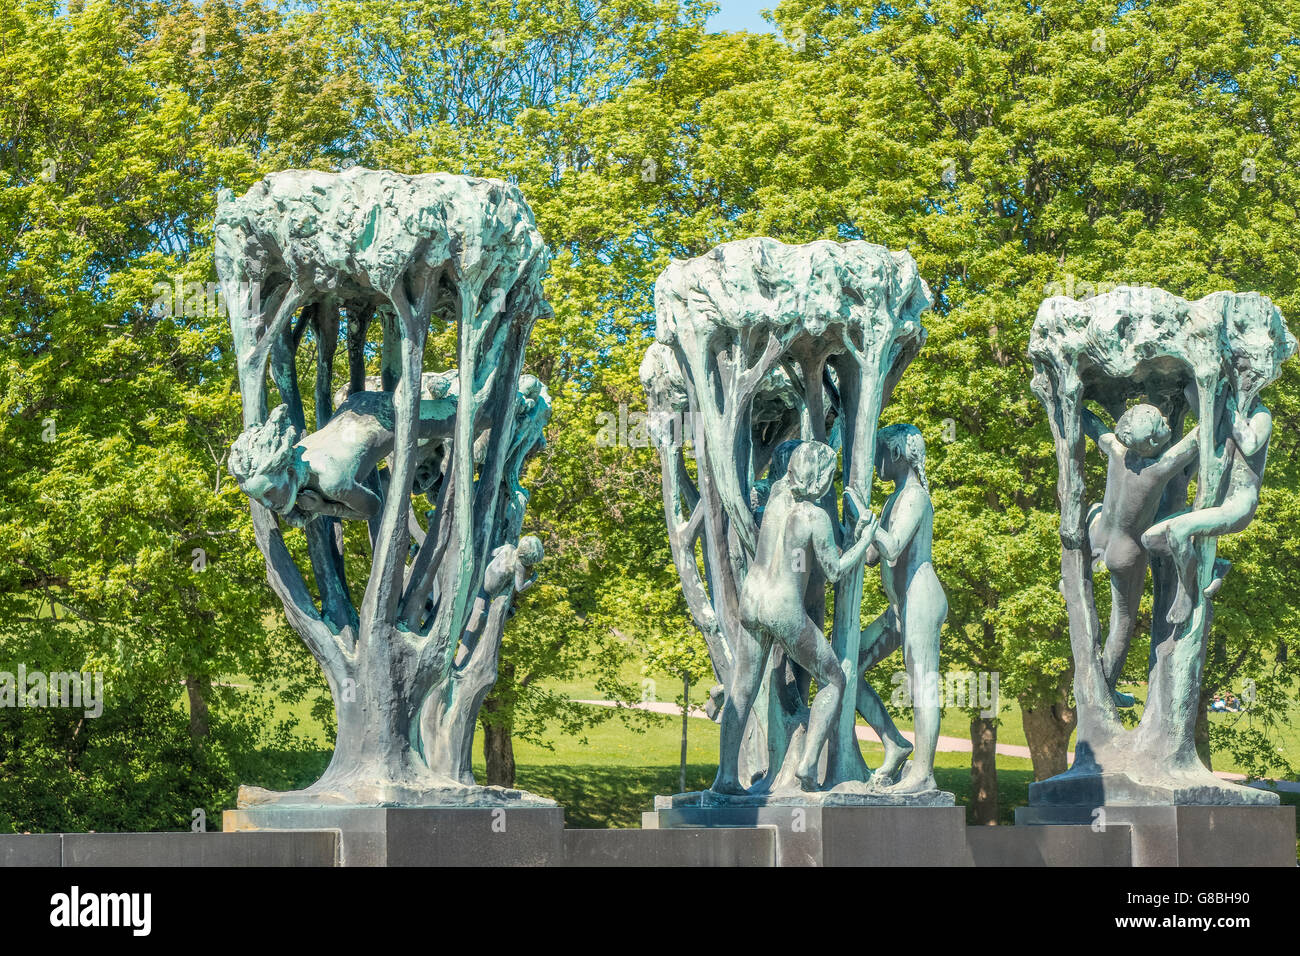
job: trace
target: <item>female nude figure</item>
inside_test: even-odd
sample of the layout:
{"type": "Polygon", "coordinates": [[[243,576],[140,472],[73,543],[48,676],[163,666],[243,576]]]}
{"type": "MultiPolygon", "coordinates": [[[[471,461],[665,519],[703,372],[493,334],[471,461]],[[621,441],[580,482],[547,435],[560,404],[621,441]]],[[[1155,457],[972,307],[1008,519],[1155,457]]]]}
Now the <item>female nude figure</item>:
{"type": "MultiPolygon", "coordinates": [[[[794,660],[817,679],[818,690],[812,704],[808,730],[795,774],[805,790],[816,790],[819,757],[843,699],[846,681],[838,660],[818,624],[806,613],[804,602],[813,560],[832,584],[853,569],[871,543],[874,517],[864,510],[854,529],[855,542],[841,554],[830,517],[819,503],[833,485],[837,454],[823,442],[810,441],[801,443],[792,453],[786,477],[774,483],[759,533],[754,558],[740,594],[741,621],[756,642],[737,666],[737,695],[729,695],[723,707],[723,738],[739,740],[763,676],[763,667],[774,640],[780,643],[794,660]]],[[[743,793],[737,774],[738,748],[728,747],[722,754],[714,792],[743,793]]]]}

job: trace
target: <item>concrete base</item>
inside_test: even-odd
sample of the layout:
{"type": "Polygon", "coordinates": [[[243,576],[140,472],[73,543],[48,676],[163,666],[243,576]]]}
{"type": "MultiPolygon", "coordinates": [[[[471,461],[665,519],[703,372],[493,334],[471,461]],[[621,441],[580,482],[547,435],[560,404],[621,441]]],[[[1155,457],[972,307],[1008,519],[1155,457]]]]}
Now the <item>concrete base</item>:
{"type": "Polygon", "coordinates": [[[1127,867],[1132,865],[1130,828],[1122,825],[1113,825],[1102,831],[1094,831],[1091,826],[1067,825],[968,827],[967,838],[972,865],[979,867],[1127,867]]]}
{"type": "Polygon", "coordinates": [[[250,831],[332,830],[340,834],[340,863],[344,866],[535,866],[560,865],[564,855],[564,816],[561,808],[520,806],[508,808],[461,807],[441,808],[330,807],[320,808],[260,807],[224,811],[223,828],[227,833],[250,831]]]}
{"type": "Polygon", "coordinates": [[[685,808],[833,807],[952,807],[956,805],[954,793],[934,789],[906,794],[898,794],[845,786],[840,789],[825,791],[802,791],[767,794],[724,794],[709,790],[657,796],[653,799],[655,811],[685,808]]]}
{"type": "Polygon", "coordinates": [[[48,867],[58,867],[62,865],[62,834],[30,834],[0,835],[0,867],[25,866],[48,867]]]}
{"type": "Polygon", "coordinates": [[[776,865],[776,829],[769,827],[677,829],[644,829],[566,830],[565,835],[565,864],[571,866],[618,867],[771,867],[776,865]]]}
{"type": "Polygon", "coordinates": [[[224,834],[219,832],[83,833],[17,835],[0,836],[0,866],[89,867],[220,867],[336,866],[338,856],[337,832],[301,831],[297,832],[224,834]]]}
{"type": "Polygon", "coordinates": [[[1294,806],[1129,806],[1109,805],[1096,807],[1034,806],[1016,809],[1016,828],[1071,824],[1109,830],[1123,828],[1129,832],[1131,866],[1271,866],[1296,867],[1296,815],[1294,806]]]}
{"type": "Polygon", "coordinates": [[[965,809],[960,807],[816,806],[768,806],[764,807],[677,807],[643,813],[643,830],[703,829],[711,831],[728,828],[749,827],[771,828],[775,834],[775,863],[780,866],[970,866],[966,842],[965,809]]]}

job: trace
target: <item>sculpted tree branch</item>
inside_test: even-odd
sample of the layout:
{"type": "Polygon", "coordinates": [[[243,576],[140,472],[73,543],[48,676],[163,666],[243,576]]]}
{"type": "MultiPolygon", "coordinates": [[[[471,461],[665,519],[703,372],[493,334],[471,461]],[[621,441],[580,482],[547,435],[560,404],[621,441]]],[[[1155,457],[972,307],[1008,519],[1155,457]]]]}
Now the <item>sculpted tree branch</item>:
{"type": "Polygon", "coordinates": [[[333,693],[339,729],[334,755],[321,780],[302,791],[281,794],[242,787],[239,805],[434,805],[545,801],[517,791],[475,787],[468,761],[479,706],[496,679],[497,648],[516,593],[533,580],[521,571],[542,559],[540,541],[519,538],[528,495],[519,482],[524,462],[542,443],[551,405],[544,386],[522,373],[523,353],[534,321],[549,312],[540,288],[549,258],[526,202],[515,188],[499,181],[440,174],[418,176],[354,169],[340,175],[298,170],[270,175],[239,199],[223,194],[217,215],[217,268],[231,313],[246,427],[230,454],[230,470],[248,496],[258,543],[287,617],[321,664],[333,693]],[[342,553],[343,521],[366,521],[373,551],[359,610],[353,606],[342,553]],[[430,322],[454,323],[459,341],[457,369],[425,374],[423,363],[430,322]],[[309,432],[294,358],[309,328],[316,343],[315,429],[309,432]],[[283,525],[305,534],[320,608],[285,545],[283,525]],[[365,376],[367,335],[376,325],[381,332],[379,376],[365,376]],[[346,386],[334,392],[333,367],[341,333],[347,336],[346,386]],[[411,508],[414,493],[436,502],[424,530],[411,508]],[[268,372],[281,401],[268,415],[268,372]]]}
{"type": "MultiPolygon", "coordinates": [[[[656,283],[656,338],[640,368],[660,457],[665,517],[673,556],[690,613],[705,636],[722,689],[720,762],[708,800],[772,800],[809,792],[866,793],[868,772],[856,742],[852,700],[866,701],[861,672],[904,641],[901,627],[875,624],[864,643],[859,620],[864,562],[874,524],[868,510],[877,420],[891,388],[925,338],[918,317],[932,302],[910,256],[861,242],[787,246],[766,238],[723,244],[702,257],[670,264],[656,283]],[[695,420],[696,482],[690,482],[674,421],[685,415],[695,420]],[[823,637],[827,582],[836,584],[834,643],[823,637]],[[844,529],[832,489],[838,476],[845,485],[844,529]],[[827,441],[841,445],[845,470],[838,474],[836,451],[827,441]],[[819,689],[809,705],[809,682],[815,675],[819,689]],[[698,538],[705,574],[699,571],[698,538]]],[[[952,798],[933,791],[930,762],[908,788],[950,803],[952,798]]],[[[930,634],[911,641],[937,643],[941,613],[930,634]]],[[[884,726],[888,716],[869,708],[873,723],[884,726]]]]}

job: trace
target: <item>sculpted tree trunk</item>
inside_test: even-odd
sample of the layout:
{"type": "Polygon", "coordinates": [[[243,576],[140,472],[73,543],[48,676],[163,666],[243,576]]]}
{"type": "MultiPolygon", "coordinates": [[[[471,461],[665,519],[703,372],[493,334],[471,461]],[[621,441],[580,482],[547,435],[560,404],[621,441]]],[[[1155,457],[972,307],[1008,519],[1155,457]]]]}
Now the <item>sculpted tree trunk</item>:
{"type": "Polygon", "coordinates": [[[256,538],[290,623],[320,663],[334,698],[338,727],[334,756],[320,781],[301,791],[283,794],[241,787],[240,805],[458,805],[521,800],[554,805],[528,794],[476,787],[469,764],[478,711],[494,680],[502,630],[515,595],[533,581],[530,569],[542,558],[540,541],[519,537],[528,496],[519,481],[526,458],[541,445],[551,405],[543,385],[522,372],[524,348],[535,319],[550,314],[541,291],[548,255],[522,194],[504,182],[443,174],[413,176],[356,168],[339,175],[296,170],[270,175],[239,199],[223,193],[216,218],[216,263],[235,341],[245,429],[230,452],[230,470],[249,498],[256,538]],[[370,568],[363,583],[347,580],[343,521],[364,522],[370,539],[370,568]],[[456,329],[456,368],[424,373],[425,345],[433,321],[456,329]],[[312,594],[285,541],[292,528],[302,530],[316,588],[312,594]],[[295,357],[305,342],[315,350],[315,379],[305,404],[295,357]],[[339,344],[346,347],[346,385],[336,399],[334,365],[339,344]],[[377,326],[380,376],[366,376],[366,361],[376,350],[366,337],[377,326]],[[411,507],[416,493],[434,505],[422,518],[411,507]],[[268,375],[281,403],[268,414],[268,375]]]}
{"type": "MultiPolygon", "coordinates": [[[[858,546],[875,472],[876,433],[882,407],[925,339],[919,316],[933,301],[910,255],[863,242],[817,242],[792,247],[766,238],[723,243],[703,256],[671,263],[656,281],[656,342],[647,351],[639,373],[648,398],[650,431],[660,454],[664,510],[671,550],[687,606],[708,647],[720,693],[710,696],[721,723],[720,769],[708,798],[760,799],[816,791],[865,792],[869,774],[855,736],[855,703],[880,724],[889,717],[869,686],[862,690],[862,670],[879,660],[898,631],[859,621],[867,545],[858,546]],[[790,520],[822,527],[814,553],[758,554],[763,523],[790,520]],[[779,577],[782,622],[765,624],[757,618],[751,591],[771,575],[779,577]],[[789,472],[805,450],[831,474],[824,488],[808,475],[789,472]],[[828,578],[836,582],[830,648],[822,647],[828,578]],[[809,701],[812,668],[819,669],[818,694],[809,701]],[[818,641],[796,642],[791,629],[817,635],[818,641]],[[696,468],[688,467],[684,441],[692,442],[696,468]],[[844,564],[822,564],[832,549],[844,564]],[[842,503],[834,492],[835,477],[846,492],[842,503]]],[[[929,614],[941,620],[947,606],[941,595],[927,597],[929,614]]],[[[930,766],[918,782],[930,781],[930,766]]]]}
{"type": "Polygon", "coordinates": [[[1213,697],[1213,692],[1201,692],[1199,703],[1199,711],[1196,722],[1195,731],[1195,742],[1197,754],[1207,768],[1212,770],[1212,754],[1210,746],[1209,727],[1209,707],[1213,697]]]}

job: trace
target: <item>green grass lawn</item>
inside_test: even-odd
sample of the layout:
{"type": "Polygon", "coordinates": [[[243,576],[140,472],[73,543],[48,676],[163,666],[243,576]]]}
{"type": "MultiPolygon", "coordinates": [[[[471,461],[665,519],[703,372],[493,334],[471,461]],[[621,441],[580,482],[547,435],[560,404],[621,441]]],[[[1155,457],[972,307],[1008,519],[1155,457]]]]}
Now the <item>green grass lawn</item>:
{"type": "MultiPolygon", "coordinates": [[[[586,747],[557,744],[555,752],[523,744],[516,744],[517,787],[553,798],[565,808],[567,826],[584,828],[639,827],[642,812],[653,808],[653,796],[679,791],[680,719],[665,717],[640,734],[613,720],[589,732],[586,747]]],[[[687,790],[703,789],[711,783],[717,766],[718,727],[710,721],[695,719],[688,725],[687,790]]],[[[1032,765],[1028,759],[999,758],[1000,822],[1013,823],[1014,807],[1027,802],[1027,788],[1032,779],[1032,765]]],[[[940,788],[954,792],[959,803],[967,805],[970,787],[968,754],[940,753],[936,761],[936,778],[940,788]]],[[[879,745],[869,744],[862,747],[868,764],[878,765],[883,756],[879,745]]],[[[474,767],[481,780],[484,769],[480,761],[474,767]]]]}
{"type": "MultiPolygon", "coordinates": [[[[1300,766],[1300,689],[1289,707],[1290,725],[1272,729],[1270,733],[1279,751],[1292,766],[1300,766]]],[[[998,744],[1027,747],[1020,707],[1016,701],[1003,696],[1000,702],[998,744]]],[[[669,675],[652,671],[644,673],[637,661],[627,661],[620,671],[621,678],[633,686],[639,686],[644,676],[653,679],[660,700],[677,701],[681,685],[669,675]]],[[[970,718],[964,710],[948,707],[941,719],[941,735],[968,740],[970,735],[970,718]]],[[[605,695],[597,691],[591,678],[561,682],[555,682],[545,685],[573,699],[604,699],[605,695]]],[[[1237,764],[1227,752],[1214,753],[1214,770],[1242,773],[1246,769],[1237,764]]],[[[1221,724],[1242,721],[1241,726],[1249,726],[1250,713],[1229,714],[1217,713],[1210,716],[1212,723],[1221,724]]],[[[1146,691],[1145,685],[1125,684],[1120,688],[1138,698],[1139,703],[1134,712],[1139,715],[1146,691]]],[[[691,703],[701,707],[707,697],[708,685],[692,688],[691,703]]],[[[912,731],[912,722],[905,718],[898,721],[900,728],[912,731]]],[[[859,726],[865,723],[859,718],[859,726]]]]}

